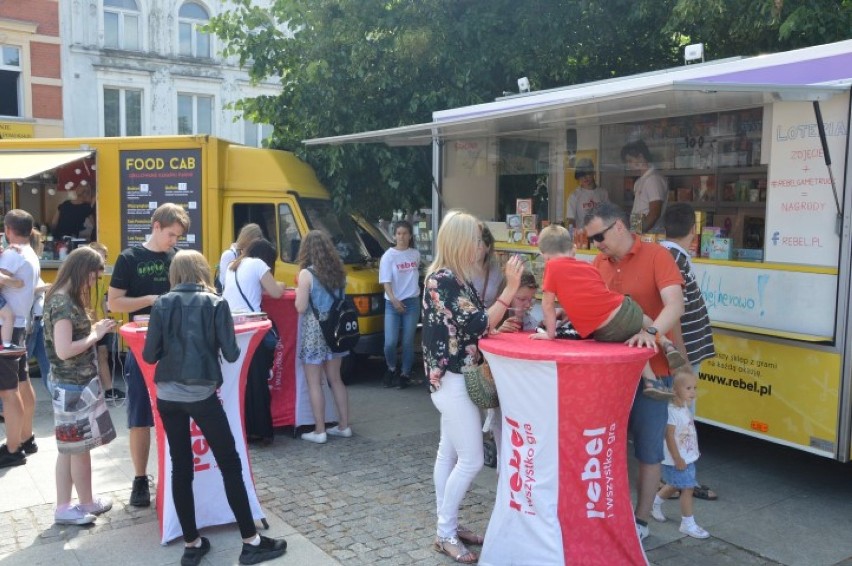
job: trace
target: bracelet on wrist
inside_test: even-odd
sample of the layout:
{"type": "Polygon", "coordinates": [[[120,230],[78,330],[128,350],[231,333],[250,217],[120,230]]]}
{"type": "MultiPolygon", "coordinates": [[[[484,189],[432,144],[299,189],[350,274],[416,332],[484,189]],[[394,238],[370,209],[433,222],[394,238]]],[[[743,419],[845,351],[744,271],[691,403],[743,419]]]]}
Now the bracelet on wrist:
{"type": "Polygon", "coordinates": [[[497,297],[496,300],[496,302],[501,304],[502,305],[507,309],[511,308],[510,307],[509,303],[508,303],[500,298],[501,297],[497,297]]]}

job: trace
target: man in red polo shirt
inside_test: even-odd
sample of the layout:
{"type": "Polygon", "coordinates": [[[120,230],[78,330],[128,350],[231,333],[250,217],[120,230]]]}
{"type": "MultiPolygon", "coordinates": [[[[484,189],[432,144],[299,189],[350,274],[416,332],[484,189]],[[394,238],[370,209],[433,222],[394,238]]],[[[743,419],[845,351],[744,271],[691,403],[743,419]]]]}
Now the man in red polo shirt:
{"type": "MultiPolygon", "coordinates": [[[[680,318],[684,311],[683,280],[679,268],[667,250],[656,244],[644,243],[629,231],[629,221],[625,212],[615,203],[603,203],[585,217],[585,232],[601,253],[593,261],[611,290],[630,296],[654,322],[629,339],[628,344],[636,346],[653,346],[658,351],[650,363],[655,375],[671,387],[671,372],[662,349],[656,348],[657,335],[665,335],[683,350],[680,332],[680,318]]],[[[637,502],[635,509],[637,532],[641,541],[649,535],[648,521],[655,494],[659,486],[663,448],[667,418],[667,403],[641,395],[641,388],[637,388],[628,424],[633,437],[635,455],[638,461],[637,502]]]]}

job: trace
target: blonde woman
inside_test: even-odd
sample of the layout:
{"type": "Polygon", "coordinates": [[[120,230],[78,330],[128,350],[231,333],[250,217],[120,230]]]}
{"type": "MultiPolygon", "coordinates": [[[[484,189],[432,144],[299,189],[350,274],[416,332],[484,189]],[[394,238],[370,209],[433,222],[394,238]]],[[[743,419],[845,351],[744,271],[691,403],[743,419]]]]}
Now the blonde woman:
{"type": "Polygon", "coordinates": [[[444,219],[437,236],[435,259],[428,269],[424,283],[422,345],[425,368],[430,384],[432,402],[441,414],[440,439],[434,470],[434,479],[437,509],[437,534],[433,548],[460,563],[471,564],[478,560],[478,555],[466,548],[465,544],[483,544],[482,537],[459,525],[458,518],[460,504],[472,481],[483,465],[483,449],[480,412],[468,396],[461,371],[463,366],[481,363],[482,357],[478,349],[478,340],[500,324],[519,287],[524,265],[518,257],[511,257],[505,267],[505,287],[488,310],[471,282],[475,272],[475,264],[484,245],[479,223],[475,217],[461,211],[450,211],[444,219]]]}

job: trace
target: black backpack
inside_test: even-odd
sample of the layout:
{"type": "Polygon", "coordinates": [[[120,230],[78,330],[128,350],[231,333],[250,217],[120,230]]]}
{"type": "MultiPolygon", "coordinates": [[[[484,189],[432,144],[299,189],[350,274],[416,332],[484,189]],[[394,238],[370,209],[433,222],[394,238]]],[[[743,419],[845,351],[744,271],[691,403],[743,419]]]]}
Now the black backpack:
{"type": "Polygon", "coordinates": [[[337,297],[322,285],[315,273],[309,269],[316,283],[334,298],[332,305],[325,320],[321,320],[318,312],[312,301],[310,301],[311,310],[318,321],[325,340],[331,351],[337,353],[346,352],[355,347],[360,337],[358,314],[350,299],[346,298],[345,293],[337,297]]]}

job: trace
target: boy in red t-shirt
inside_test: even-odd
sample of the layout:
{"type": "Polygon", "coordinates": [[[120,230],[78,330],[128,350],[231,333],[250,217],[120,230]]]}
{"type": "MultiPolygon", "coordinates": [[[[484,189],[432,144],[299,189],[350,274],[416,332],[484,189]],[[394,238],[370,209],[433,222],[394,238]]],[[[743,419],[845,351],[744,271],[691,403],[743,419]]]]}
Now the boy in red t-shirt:
{"type": "MultiPolygon", "coordinates": [[[[556,321],[556,309],[555,304],[557,300],[574,327],[582,338],[592,337],[600,342],[625,342],[644,328],[652,325],[653,321],[643,313],[639,305],[628,296],[610,290],[596,268],[588,263],[575,259],[573,241],[567,229],[558,225],[551,225],[540,231],[538,243],[540,252],[546,263],[542,289],[542,308],[546,334],[535,334],[532,338],[555,339],[556,321]]],[[[673,398],[673,392],[656,377],[649,364],[643,368],[644,394],[655,399],[666,400],[673,398]]],[[[673,343],[663,336],[659,336],[658,341],[663,347],[672,370],[689,364],[673,343]]]]}

